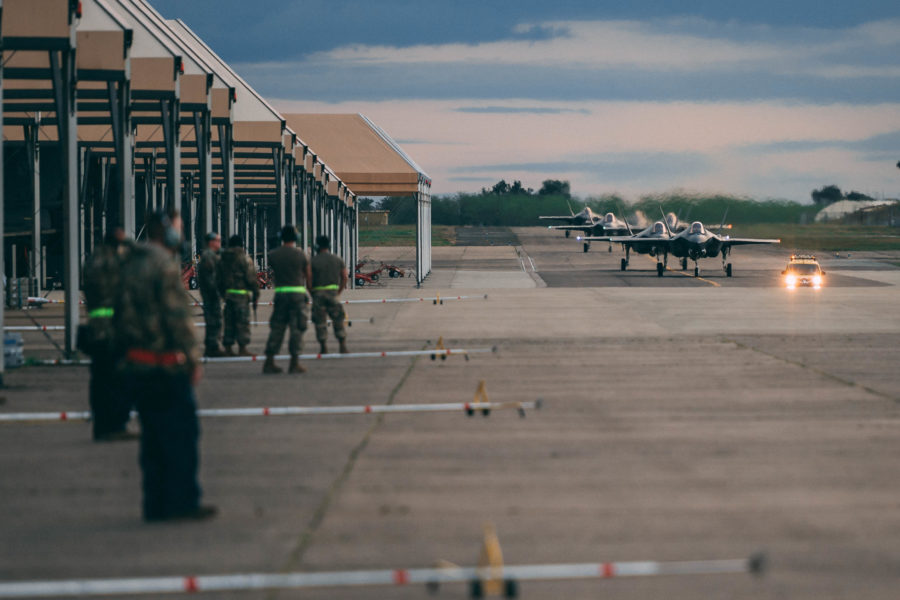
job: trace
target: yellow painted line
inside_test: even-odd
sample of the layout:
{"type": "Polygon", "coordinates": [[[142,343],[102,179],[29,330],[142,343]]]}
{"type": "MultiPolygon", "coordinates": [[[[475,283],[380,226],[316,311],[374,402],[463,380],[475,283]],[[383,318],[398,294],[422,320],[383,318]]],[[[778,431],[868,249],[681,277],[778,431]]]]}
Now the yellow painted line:
{"type": "MultiPolygon", "coordinates": [[[[679,269],[678,270],[667,267],[666,268],[667,271],[681,275],[696,280],[702,281],[711,285],[715,287],[721,287],[721,284],[711,280],[706,279],[702,277],[694,277],[692,274],[684,272],[679,269]]],[[[656,264],[655,258],[648,255],[641,255],[643,256],[656,264]]]]}

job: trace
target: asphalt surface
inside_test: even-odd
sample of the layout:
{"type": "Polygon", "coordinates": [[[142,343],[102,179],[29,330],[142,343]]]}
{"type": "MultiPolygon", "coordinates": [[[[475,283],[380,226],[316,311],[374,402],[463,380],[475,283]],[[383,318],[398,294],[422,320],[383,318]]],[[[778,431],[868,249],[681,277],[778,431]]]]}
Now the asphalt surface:
{"type": "MultiPolygon", "coordinates": [[[[512,230],[511,245],[434,248],[434,271],[419,290],[411,278],[388,279],[345,294],[345,298],[440,297],[446,301],[350,305],[350,318],[375,320],[349,328],[351,351],[432,348],[439,337],[451,348],[497,347],[499,352],[438,360],[401,358],[308,361],[306,375],[261,376],[259,363],[210,364],[197,391],[200,407],[469,402],[482,379],[491,401],[545,400],[544,409],[521,418],[509,410],[471,418],[455,413],[203,419],[200,477],[207,501],[221,508],[218,518],[200,523],[143,524],[139,518],[140,484],[136,443],[93,444],[87,423],[0,424],[0,581],[429,567],[442,559],[466,566],[478,563],[483,522],[494,522],[507,564],[742,558],[765,550],[771,567],[762,577],[740,574],[521,583],[521,598],[538,598],[896,598],[900,556],[900,376],[895,357],[900,338],[898,253],[860,253],[822,261],[829,282],[822,290],[785,290],[777,279],[791,249],[755,248],[735,253],[732,279],[714,273],[719,259],[706,260],[700,280],[674,272],[618,271],[618,255],[596,245],[585,255],[576,241],[538,228],[512,230]]],[[[87,369],[74,367],[29,367],[7,372],[0,412],[86,410],[87,369]]],[[[423,586],[214,594],[219,598],[422,598],[423,586]]],[[[371,260],[411,266],[415,257],[409,248],[369,248],[371,260]]],[[[42,333],[26,333],[26,355],[50,357],[56,352],[42,333]]],[[[29,312],[43,325],[62,322],[58,305],[29,312]]],[[[447,584],[439,597],[466,598],[466,585],[447,584]]],[[[250,350],[261,351],[268,329],[256,327],[250,350]]],[[[26,323],[24,313],[12,311],[7,324],[26,323]]],[[[307,331],[304,350],[315,350],[314,335],[307,331]]]]}

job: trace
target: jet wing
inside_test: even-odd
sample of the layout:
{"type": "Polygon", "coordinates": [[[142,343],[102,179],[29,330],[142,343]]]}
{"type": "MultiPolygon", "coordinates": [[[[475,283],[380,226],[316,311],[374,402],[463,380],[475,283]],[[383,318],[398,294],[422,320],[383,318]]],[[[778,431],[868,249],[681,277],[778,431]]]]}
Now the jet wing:
{"type": "Polygon", "coordinates": [[[778,244],[782,241],[779,239],[764,239],[742,238],[727,238],[722,240],[723,246],[747,245],[760,244],[778,244]]]}
{"type": "Polygon", "coordinates": [[[648,238],[635,238],[631,236],[580,236],[576,240],[590,242],[598,241],[620,243],[625,243],[638,240],[645,240],[648,238]]]}
{"type": "Polygon", "coordinates": [[[549,220],[570,220],[575,216],[573,215],[566,215],[564,216],[540,216],[537,218],[544,220],[544,219],[549,220]]]}
{"type": "Polygon", "coordinates": [[[584,224],[582,225],[556,225],[548,226],[549,229],[558,230],[580,231],[584,231],[586,232],[591,230],[595,227],[590,224],[584,224]]]}

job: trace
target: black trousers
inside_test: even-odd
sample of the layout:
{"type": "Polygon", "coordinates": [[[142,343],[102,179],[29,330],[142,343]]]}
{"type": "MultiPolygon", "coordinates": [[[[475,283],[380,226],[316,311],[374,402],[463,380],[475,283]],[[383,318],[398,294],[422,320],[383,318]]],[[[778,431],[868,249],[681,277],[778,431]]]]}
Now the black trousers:
{"type": "Polygon", "coordinates": [[[121,377],[116,367],[115,360],[111,352],[96,352],[91,358],[89,392],[89,400],[92,417],[93,436],[95,440],[106,435],[124,431],[129,418],[132,405],[129,395],[125,394],[121,384],[121,377]]]}
{"type": "Polygon", "coordinates": [[[128,374],[128,385],[136,402],[141,424],[140,461],[143,477],[143,517],[148,521],[177,517],[193,511],[199,506],[201,491],[197,477],[199,462],[199,428],[194,391],[188,374],[170,372],[159,369],[147,372],[137,372],[128,374]]]}

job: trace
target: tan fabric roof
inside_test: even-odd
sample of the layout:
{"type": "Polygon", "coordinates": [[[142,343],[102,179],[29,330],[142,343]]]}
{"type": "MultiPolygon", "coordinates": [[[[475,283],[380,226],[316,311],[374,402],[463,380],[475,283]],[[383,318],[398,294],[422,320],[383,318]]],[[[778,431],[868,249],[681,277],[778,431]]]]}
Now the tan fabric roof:
{"type": "Polygon", "coordinates": [[[404,195],[418,192],[419,173],[400,152],[393,148],[360,114],[285,114],[285,118],[289,127],[297,133],[299,137],[347,186],[355,195],[404,195]]]}

